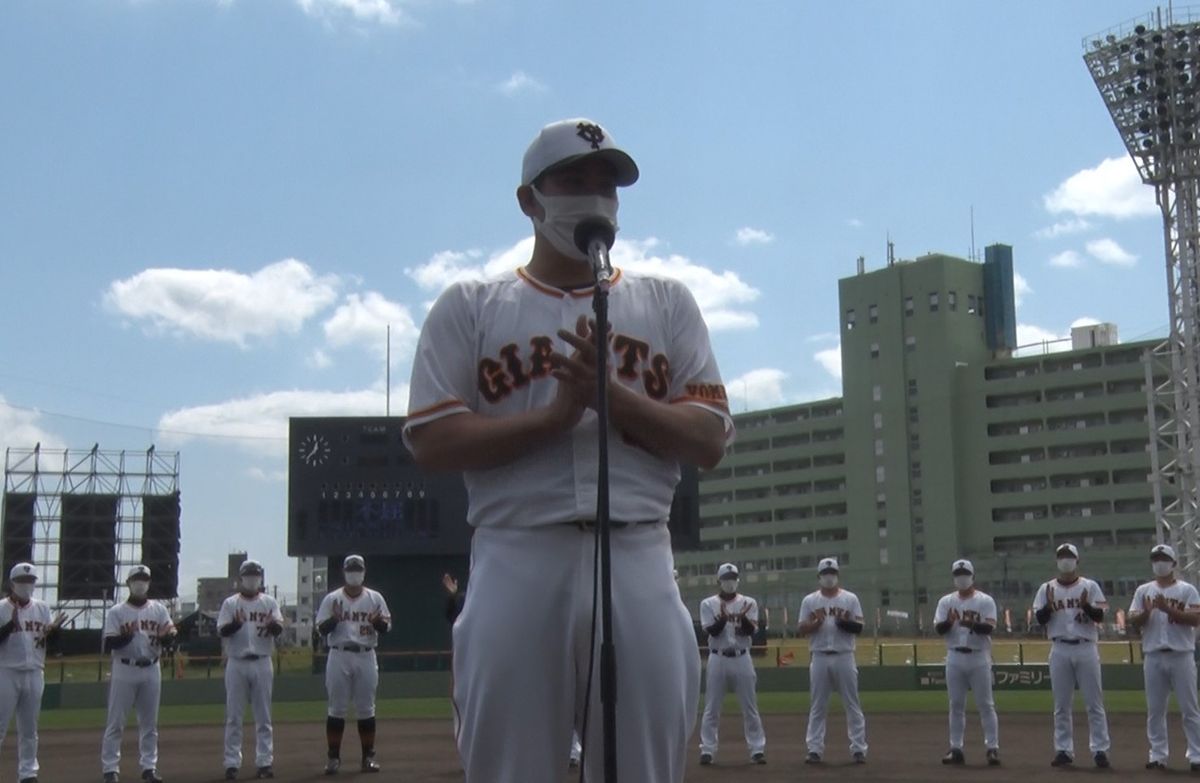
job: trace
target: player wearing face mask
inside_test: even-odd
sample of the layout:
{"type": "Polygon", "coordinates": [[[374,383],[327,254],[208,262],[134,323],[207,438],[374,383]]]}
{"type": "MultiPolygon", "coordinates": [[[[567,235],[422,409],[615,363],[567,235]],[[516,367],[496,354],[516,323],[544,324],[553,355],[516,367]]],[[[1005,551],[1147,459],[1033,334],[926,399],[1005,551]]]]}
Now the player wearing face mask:
{"type": "Polygon", "coordinates": [[[735,691],[741,705],[746,743],[753,763],[765,764],[765,735],[756,700],[756,672],[750,656],[751,638],[757,629],[759,620],[759,607],[754,599],[738,593],[739,571],[733,563],[719,565],[717,576],[720,592],[703,600],[700,606],[700,621],[708,636],[709,652],[707,670],[705,707],[701,724],[700,763],[705,766],[713,763],[718,747],[718,730],[723,699],[727,690],[735,691]]]}
{"type": "Polygon", "coordinates": [[[360,555],[349,555],[343,562],[344,587],[326,594],[317,612],[316,624],[329,649],[325,675],[328,703],[326,728],[327,748],[326,774],[336,774],[340,767],[340,750],[349,703],[353,700],[362,750],[361,770],[365,772],[379,772],[380,766],[375,759],[375,695],[378,682],[378,667],[375,650],[380,636],[391,629],[391,616],[385,600],[380,593],[364,586],[365,562],[360,555]]]}
{"type": "Polygon", "coordinates": [[[242,725],[245,706],[249,702],[253,713],[256,730],[256,777],[262,779],[273,778],[273,730],[271,716],[271,699],[273,687],[272,655],[275,639],[283,632],[282,616],[276,599],[262,591],[264,572],[260,563],[247,559],[239,568],[239,592],[224,600],[218,618],[218,629],[223,641],[226,663],[225,676],[226,698],[224,762],[226,780],[236,780],[242,759],[242,725]]]}
{"type": "Polygon", "coordinates": [[[126,580],[128,599],[111,607],[106,614],[104,633],[105,648],[110,651],[112,660],[107,723],[100,752],[104,783],[118,783],[122,738],[127,714],[131,707],[136,710],[139,732],[139,758],[142,782],[163,783],[157,772],[158,750],[157,723],[161,690],[161,670],[159,659],[162,651],[175,642],[176,630],[164,605],[148,598],[152,572],[146,565],[136,565],[129,570],[126,580]]]}
{"type": "Polygon", "coordinates": [[[994,767],[1000,764],[998,748],[998,719],[993,701],[992,685],[991,634],[997,624],[997,610],[993,598],[974,587],[974,568],[970,561],[959,559],[952,564],[952,572],[955,591],[942,597],[938,603],[934,616],[935,630],[945,638],[947,648],[946,679],[949,702],[949,729],[950,749],[942,760],[944,764],[964,764],[965,760],[963,749],[966,719],[965,714],[967,690],[974,694],[983,730],[987,764],[994,767]]]}
{"type": "Polygon", "coordinates": [[[1197,700],[1197,672],[1194,658],[1196,626],[1200,624],[1200,594],[1194,586],[1175,577],[1176,555],[1171,546],[1160,544],[1151,548],[1150,559],[1155,579],[1138,587],[1131,602],[1128,619],[1131,626],[1141,632],[1147,713],[1147,732],[1150,748],[1147,769],[1165,769],[1168,756],[1167,709],[1169,693],[1173,690],[1180,709],[1187,746],[1187,757],[1192,771],[1200,771],[1200,705],[1197,700]]]}
{"type": "Polygon", "coordinates": [[[1055,756],[1050,765],[1058,767],[1072,764],[1074,760],[1072,702],[1076,686],[1080,690],[1087,708],[1089,723],[1089,745],[1096,767],[1109,767],[1108,753],[1110,742],[1103,696],[1098,642],[1098,630],[1103,621],[1107,603],[1099,584],[1078,574],[1078,550],[1073,544],[1063,543],[1056,551],[1058,577],[1040,586],[1032,603],[1038,624],[1043,626],[1052,643],[1049,664],[1054,703],[1054,732],[1055,756]]]}
{"type": "Polygon", "coordinates": [[[39,767],[37,726],[44,686],[44,669],[47,640],[56,633],[66,617],[60,612],[51,620],[51,612],[46,603],[33,597],[37,576],[36,568],[30,563],[17,563],[10,571],[11,593],[0,604],[0,725],[1,742],[15,713],[18,738],[18,756],[17,779],[20,783],[37,783],[39,767]]]}
{"type": "Polygon", "coordinates": [[[810,679],[811,701],[806,742],[808,752],[805,763],[818,765],[823,757],[829,696],[835,687],[839,691],[846,714],[849,748],[854,764],[865,764],[867,751],[865,718],[859,702],[858,687],[858,673],[854,653],[857,636],[864,630],[864,617],[860,601],[855,594],[839,586],[840,569],[836,558],[822,558],[818,564],[819,589],[803,598],[799,614],[801,620],[797,629],[799,635],[810,637],[810,679]]]}

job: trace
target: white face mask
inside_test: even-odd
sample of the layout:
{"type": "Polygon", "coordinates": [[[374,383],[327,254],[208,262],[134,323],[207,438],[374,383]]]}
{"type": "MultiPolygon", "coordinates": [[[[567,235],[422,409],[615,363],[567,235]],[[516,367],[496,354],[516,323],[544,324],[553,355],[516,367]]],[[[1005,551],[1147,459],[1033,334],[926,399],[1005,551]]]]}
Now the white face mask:
{"type": "Polygon", "coordinates": [[[735,594],[737,591],[739,580],[737,579],[721,579],[719,583],[721,591],[726,594],[735,594]]]}
{"type": "Polygon", "coordinates": [[[241,578],[241,583],[243,592],[251,593],[256,592],[260,589],[262,582],[262,577],[258,576],[245,576],[241,578]]]}
{"type": "Polygon", "coordinates": [[[27,601],[32,597],[35,585],[32,583],[13,583],[13,594],[18,600],[27,601]]]}
{"type": "Polygon", "coordinates": [[[130,595],[135,598],[144,598],[147,594],[150,586],[148,581],[138,580],[134,580],[129,583],[130,595]]]}
{"type": "Polygon", "coordinates": [[[969,575],[957,575],[952,578],[956,589],[961,590],[968,590],[973,584],[973,576],[968,574],[969,575]]]}
{"type": "Polygon", "coordinates": [[[1060,574],[1068,574],[1076,572],[1077,562],[1076,558],[1059,558],[1057,561],[1057,567],[1060,574]]]}
{"type": "Polygon", "coordinates": [[[553,247],[565,256],[586,263],[590,257],[575,245],[574,234],[577,225],[584,219],[600,216],[611,220],[615,229],[618,206],[616,199],[598,195],[568,196],[548,196],[540,193],[536,187],[531,187],[535,200],[542,206],[545,216],[542,220],[533,219],[535,230],[548,240],[553,247]]]}
{"type": "Polygon", "coordinates": [[[1170,575],[1173,571],[1174,567],[1174,563],[1167,561],[1154,561],[1152,564],[1152,568],[1153,572],[1156,577],[1165,577],[1170,575]]]}
{"type": "Polygon", "coordinates": [[[344,573],[344,577],[346,586],[355,587],[361,586],[363,584],[365,576],[365,572],[361,571],[349,571],[344,573]]]}
{"type": "Polygon", "coordinates": [[[831,574],[823,574],[819,575],[819,584],[822,589],[831,589],[837,587],[839,578],[837,574],[831,574]]]}

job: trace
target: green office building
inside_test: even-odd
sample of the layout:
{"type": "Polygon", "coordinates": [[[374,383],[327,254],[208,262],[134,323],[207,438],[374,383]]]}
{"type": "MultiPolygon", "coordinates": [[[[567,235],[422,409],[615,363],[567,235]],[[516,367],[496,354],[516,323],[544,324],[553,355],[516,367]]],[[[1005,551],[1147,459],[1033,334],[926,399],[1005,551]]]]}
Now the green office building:
{"type": "Polygon", "coordinates": [[[738,438],[719,468],[700,474],[701,550],[676,554],[681,590],[693,613],[701,597],[715,592],[716,566],[730,560],[742,569],[742,590],[770,609],[773,629],[793,626],[802,595],[815,588],[817,559],[835,555],[842,565],[842,584],[861,596],[869,627],[906,634],[928,629],[937,598],[951,589],[951,561],[964,556],[975,564],[978,584],[994,596],[1016,631],[1026,627],[1027,609],[1039,584],[1055,575],[1055,544],[1070,541],[1080,548],[1082,572],[1100,582],[1114,608],[1126,608],[1136,584],[1148,578],[1148,550],[1154,539],[1144,354],[1154,342],[1117,344],[1110,324],[1078,330],[1071,351],[1016,356],[1012,248],[993,244],[982,263],[933,254],[839,281],[843,397],[736,415],[738,438]]]}

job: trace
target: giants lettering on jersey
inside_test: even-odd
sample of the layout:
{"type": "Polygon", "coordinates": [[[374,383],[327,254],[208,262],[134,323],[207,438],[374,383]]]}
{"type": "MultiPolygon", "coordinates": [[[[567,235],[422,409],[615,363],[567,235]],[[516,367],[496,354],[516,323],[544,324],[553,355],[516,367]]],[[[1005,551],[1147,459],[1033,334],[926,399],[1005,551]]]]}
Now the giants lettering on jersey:
{"type": "Polygon", "coordinates": [[[1051,608],[1055,610],[1061,610],[1069,608],[1081,608],[1083,605],[1081,598],[1071,598],[1066,600],[1058,599],[1052,602],[1051,608]]]}
{"type": "Polygon", "coordinates": [[[272,618],[271,612],[255,611],[249,611],[246,616],[246,622],[256,623],[263,621],[270,622],[272,618]]]}
{"type": "MultiPolygon", "coordinates": [[[[1163,598],[1167,605],[1179,611],[1186,611],[1188,607],[1187,602],[1171,597],[1166,596],[1160,593],[1155,595],[1150,598],[1151,602],[1156,602],[1159,598],[1163,598]]],[[[1166,617],[1168,624],[1177,624],[1177,621],[1172,617],[1168,615],[1166,617]]]]}
{"type": "Polygon", "coordinates": [[[856,619],[853,613],[849,610],[844,608],[833,606],[823,606],[814,611],[815,616],[822,621],[828,617],[852,621],[856,619]]]}
{"type": "MultiPolygon", "coordinates": [[[[530,339],[531,355],[527,363],[520,357],[518,344],[513,343],[501,347],[499,359],[487,357],[480,360],[478,367],[478,389],[488,403],[496,403],[533,381],[550,377],[551,369],[550,357],[553,351],[553,341],[547,336],[537,336],[530,339]]],[[[667,357],[660,353],[650,358],[650,346],[647,342],[625,335],[617,334],[610,339],[613,352],[617,355],[614,364],[618,377],[631,382],[641,377],[644,390],[649,397],[660,400],[666,397],[669,388],[670,366],[667,357]]],[[[712,384],[693,384],[688,386],[689,394],[706,399],[725,401],[724,387],[712,384]]]]}

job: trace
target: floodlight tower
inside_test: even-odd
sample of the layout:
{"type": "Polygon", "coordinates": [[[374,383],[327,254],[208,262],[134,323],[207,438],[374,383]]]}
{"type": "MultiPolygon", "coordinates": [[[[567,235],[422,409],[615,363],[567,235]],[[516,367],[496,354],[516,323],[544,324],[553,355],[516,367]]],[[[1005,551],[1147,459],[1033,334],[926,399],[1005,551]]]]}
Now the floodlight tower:
{"type": "Polygon", "coordinates": [[[1200,79],[1200,8],[1186,9],[1167,8],[1084,39],[1084,59],[1143,182],[1153,185],[1162,215],[1171,335],[1147,357],[1148,420],[1151,430],[1150,453],[1158,541],[1172,544],[1179,557],[1181,570],[1194,580],[1200,571],[1200,321],[1200,271],[1198,205],[1200,178],[1200,130],[1197,126],[1200,79]]]}

